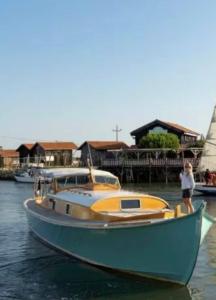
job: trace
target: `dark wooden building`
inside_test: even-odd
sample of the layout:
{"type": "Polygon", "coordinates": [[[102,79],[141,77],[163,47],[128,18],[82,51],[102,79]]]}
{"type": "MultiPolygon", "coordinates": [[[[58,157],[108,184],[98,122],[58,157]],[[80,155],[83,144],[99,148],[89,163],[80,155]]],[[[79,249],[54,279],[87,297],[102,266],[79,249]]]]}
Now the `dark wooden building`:
{"type": "Polygon", "coordinates": [[[136,129],[131,132],[131,136],[135,138],[135,143],[138,147],[140,143],[141,138],[145,136],[150,133],[171,133],[175,134],[178,138],[181,145],[188,145],[192,144],[196,142],[198,137],[200,134],[192,130],[175,123],[161,121],[161,120],[156,119],[156,120],[136,129]]]}
{"type": "Polygon", "coordinates": [[[33,143],[27,143],[25,144],[21,144],[16,150],[19,154],[20,163],[22,164],[23,163],[28,163],[30,162],[31,154],[31,150],[34,145],[33,143]]]}
{"type": "Polygon", "coordinates": [[[73,153],[77,148],[77,146],[72,142],[38,142],[34,144],[34,145],[31,149],[31,156],[36,163],[44,163],[45,165],[54,166],[68,166],[72,164],[73,158],[73,153]]]}
{"type": "Polygon", "coordinates": [[[116,150],[125,149],[129,147],[123,142],[115,141],[86,141],[77,149],[82,151],[81,152],[81,161],[85,166],[87,163],[87,159],[90,158],[92,159],[92,162],[94,166],[100,165],[102,160],[107,159],[112,159],[113,157],[113,153],[108,151],[111,150],[116,150]]]}

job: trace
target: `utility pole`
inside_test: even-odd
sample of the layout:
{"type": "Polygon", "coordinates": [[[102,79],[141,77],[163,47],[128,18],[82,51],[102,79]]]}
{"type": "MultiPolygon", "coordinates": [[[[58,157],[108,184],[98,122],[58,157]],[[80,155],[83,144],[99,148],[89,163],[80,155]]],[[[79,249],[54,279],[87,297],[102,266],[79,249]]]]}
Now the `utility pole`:
{"type": "Polygon", "coordinates": [[[122,129],[119,128],[117,124],[115,128],[116,129],[111,130],[114,132],[115,132],[116,136],[116,141],[118,141],[118,135],[120,131],[121,133],[122,129]]]}

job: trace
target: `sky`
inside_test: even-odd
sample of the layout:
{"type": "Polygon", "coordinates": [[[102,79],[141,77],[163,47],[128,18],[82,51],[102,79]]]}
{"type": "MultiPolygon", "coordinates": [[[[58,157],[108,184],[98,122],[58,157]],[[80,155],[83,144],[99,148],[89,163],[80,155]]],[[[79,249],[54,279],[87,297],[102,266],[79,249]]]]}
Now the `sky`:
{"type": "Polygon", "coordinates": [[[38,141],[73,141],[79,145],[86,140],[115,140],[115,135],[113,130],[117,123],[122,130],[119,135],[119,139],[129,144],[135,143],[130,136],[131,131],[155,119],[178,123],[206,135],[216,98],[216,0],[108,0],[0,0],[0,146],[13,149],[22,143],[38,141]]]}

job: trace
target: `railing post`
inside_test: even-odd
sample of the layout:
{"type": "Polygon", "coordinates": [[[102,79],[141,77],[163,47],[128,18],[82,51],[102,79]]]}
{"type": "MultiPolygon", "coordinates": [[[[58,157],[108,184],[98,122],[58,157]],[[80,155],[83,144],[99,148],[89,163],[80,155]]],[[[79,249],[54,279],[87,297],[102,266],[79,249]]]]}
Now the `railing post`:
{"type": "Polygon", "coordinates": [[[168,171],[167,160],[167,156],[165,159],[165,181],[167,185],[168,183],[168,171]]]}
{"type": "Polygon", "coordinates": [[[149,183],[150,185],[152,180],[151,175],[151,158],[149,158],[149,183]]]}

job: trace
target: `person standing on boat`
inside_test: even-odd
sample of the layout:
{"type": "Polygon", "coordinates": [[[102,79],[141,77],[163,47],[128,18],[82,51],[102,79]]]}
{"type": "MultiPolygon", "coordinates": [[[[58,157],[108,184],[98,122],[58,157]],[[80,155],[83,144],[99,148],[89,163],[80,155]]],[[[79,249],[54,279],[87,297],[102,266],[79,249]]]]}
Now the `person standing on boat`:
{"type": "Polygon", "coordinates": [[[186,162],[184,167],[184,171],[180,173],[181,187],[182,191],[182,195],[183,201],[187,209],[188,213],[193,213],[194,211],[194,209],[192,204],[192,200],[193,190],[195,186],[195,183],[193,174],[193,170],[192,165],[188,162],[186,162]]]}

